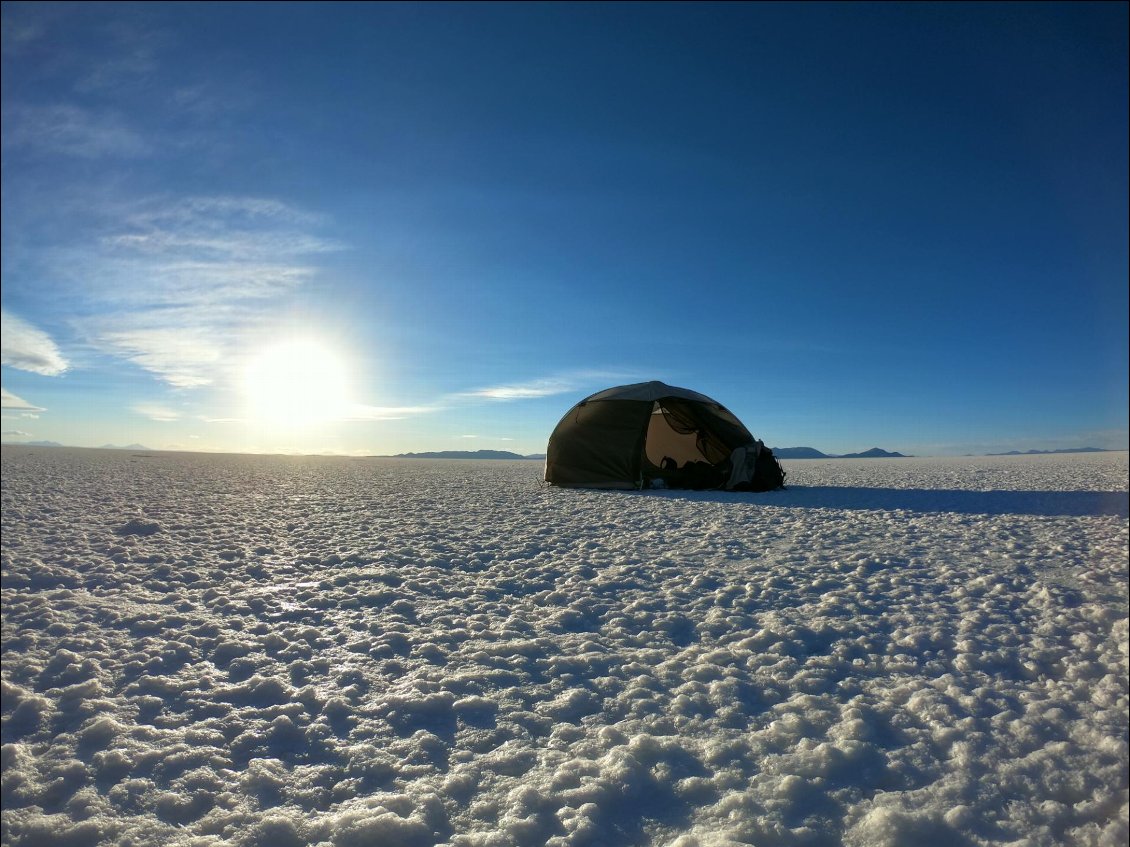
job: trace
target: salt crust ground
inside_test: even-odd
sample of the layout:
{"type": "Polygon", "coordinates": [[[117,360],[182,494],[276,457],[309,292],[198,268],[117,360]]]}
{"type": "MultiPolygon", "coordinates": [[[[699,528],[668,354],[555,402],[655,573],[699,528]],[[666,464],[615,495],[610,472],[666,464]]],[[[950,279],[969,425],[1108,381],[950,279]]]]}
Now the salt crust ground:
{"type": "Polygon", "coordinates": [[[741,845],[1123,845],[1128,829],[1127,455],[925,460],[787,462],[791,490],[767,494],[569,492],[540,484],[538,463],[211,456],[5,447],[3,457],[3,843],[9,845],[335,845],[656,845],[670,847],[741,845]]]}

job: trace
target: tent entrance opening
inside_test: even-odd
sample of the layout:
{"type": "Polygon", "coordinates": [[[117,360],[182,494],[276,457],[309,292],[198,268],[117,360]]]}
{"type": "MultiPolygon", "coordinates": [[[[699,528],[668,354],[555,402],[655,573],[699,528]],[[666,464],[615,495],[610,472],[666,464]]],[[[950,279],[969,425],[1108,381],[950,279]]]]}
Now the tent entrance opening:
{"type": "Polygon", "coordinates": [[[680,468],[691,462],[710,461],[700,448],[700,434],[698,430],[677,421],[656,401],[651,414],[645,438],[644,450],[647,461],[655,468],[662,468],[664,459],[673,460],[676,466],[680,468]]]}

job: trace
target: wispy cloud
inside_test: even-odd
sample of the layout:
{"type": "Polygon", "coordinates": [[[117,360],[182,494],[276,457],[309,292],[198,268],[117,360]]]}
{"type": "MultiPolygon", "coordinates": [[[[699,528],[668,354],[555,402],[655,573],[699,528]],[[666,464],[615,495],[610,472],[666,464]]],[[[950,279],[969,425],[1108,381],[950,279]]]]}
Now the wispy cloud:
{"type": "Polygon", "coordinates": [[[217,197],[191,197],[170,201],[159,199],[146,201],[127,211],[118,231],[104,236],[103,243],[108,249],[134,258],[165,257],[195,273],[212,265],[223,268],[233,263],[259,268],[288,267],[292,258],[343,249],[341,244],[314,234],[313,230],[326,223],[325,218],[270,198],[221,196],[217,197]]]}
{"type": "Polygon", "coordinates": [[[163,324],[144,328],[114,330],[108,329],[99,333],[98,340],[109,350],[157,376],[174,388],[196,388],[213,383],[215,370],[224,358],[226,338],[205,326],[178,326],[166,322],[169,316],[143,315],[140,323],[163,324]]]}
{"type": "Polygon", "coordinates": [[[350,405],[341,419],[351,421],[375,421],[398,420],[425,414],[430,414],[442,410],[441,406],[380,407],[361,404],[350,405]]]}
{"type": "Polygon", "coordinates": [[[26,438],[31,437],[32,433],[21,430],[10,430],[0,433],[4,437],[11,437],[26,438]]]}
{"type": "Polygon", "coordinates": [[[181,36],[176,29],[156,26],[142,15],[126,17],[97,11],[85,14],[77,4],[3,4],[3,54],[18,68],[34,68],[35,88],[55,92],[51,101],[6,98],[3,111],[5,149],[32,157],[67,157],[96,160],[147,158],[162,162],[186,152],[227,147],[233,143],[220,115],[242,112],[258,101],[249,74],[238,79],[216,73],[207,61],[173,65],[167,60],[176,53],[181,36]],[[69,38],[67,32],[82,28],[82,40],[69,38]],[[138,103],[145,103],[144,111],[135,110],[138,103]]]}
{"type": "Polygon", "coordinates": [[[55,343],[46,333],[5,310],[0,310],[0,356],[4,365],[44,375],[53,376],[63,373],[69,365],[55,343]]]}
{"type": "Polygon", "coordinates": [[[270,319],[271,309],[315,275],[316,269],[305,262],[306,257],[342,249],[342,245],[312,231],[325,221],[321,217],[268,197],[188,197],[174,201],[148,200],[122,212],[113,231],[103,236],[88,264],[92,308],[100,313],[81,322],[86,335],[104,352],[127,359],[175,388],[193,388],[215,383],[231,370],[250,331],[270,319]]]}
{"type": "MultiPolygon", "coordinates": [[[[317,275],[316,259],[343,246],[322,235],[328,218],[272,197],[235,195],[161,196],[124,200],[102,190],[82,195],[82,180],[45,199],[36,184],[16,182],[34,212],[23,212],[5,244],[5,289],[23,285],[22,298],[37,296],[75,331],[68,344],[77,366],[90,363],[82,353],[90,350],[135,364],[173,388],[186,389],[220,383],[238,368],[248,337],[281,316],[291,295],[317,275]],[[21,246],[37,248],[22,256],[21,273],[9,274],[21,246]]],[[[217,142],[214,125],[200,120],[247,97],[218,84],[205,67],[195,74],[163,66],[178,33],[151,27],[143,18],[92,15],[87,21],[90,36],[81,45],[51,37],[54,27],[71,14],[49,5],[12,8],[4,4],[4,55],[15,50],[56,86],[50,100],[3,98],[6,197],[12,162],[53,157],[93,161],[108,174],[139,159],[166,162],[202,140],[217,142]],[[143,98],[151,107],[143,114],[128,108],[143,98]],[[167,89],[168,71],[174,71],[177,88],[167,89]]],[[[4,313],[4,364],[44,374],[59,374],[69,365],[48,335],[4,313]]],[[[125,177],[104,182],[129,185],[125,177]]]]}
{"type": "Polygon", "coordinates": [[[0,386],[0,405],[3,409],[24,412],[42,412],[47,410],[34,405],[21,398],[0,386]]]}
{"type": "Polygon", "coordinates": [[[108,22],[98,30],[105,51],[103,56],[90,56],[84,73],[76,80],[75,89],[81,92],[111,92],[120,90],[124,87],[144,87],[158,67],[158,55],[161,49],[168,46],[171,38],[159,29],[142,26],[139,22],[116,19],[108,22]]]}
{"type": "MultiPolygon", "coordinates": [[[[340,409],[326,410],[330,420],[342,422],[372,422],[401,420],[417,416],[436,413],[446,408],[442,405],[389,407],[352,403],[340,409]]],[[[197,418],[202,422],[212,424],[248,423],[247,418],[237,416],[227,417],[205,416],[197,418]]]]}
{"type": "Polygon", "coordinates": [[[101,238],[93,271],[94,281],[103,297],[136,306],[186,307],[228,305],[244,301],[268,299],[297,288],[315,273],[306,258],[342,249],[344,245],[316,234],[315,229],[325,223],[323,218],[270,198],[238,197],[193,197],[174,200],[148,200],[122,212],[113,229],[101,238]]]}
{"type": "Polygon", "coordinates": [[[132,407],[133,411],[154,421],[163,422],[171,422],[181,419],[181,414],[175,410],[167,406],[155,403],[139,403],[132,407]]]}
{"type": "Polygon", "coordinates": [[[579,391],[597,384],[628,379],[632,377],[624,372],[592,370],[539,378],[522,382],[504,384],[476,389],[466,392],[462,395],[500,401],[508,401],[539,398],[579,391]]]}
{"type": "Polygon", "coordinates": [[[136,226],[172,226],[178,228],[215,227],[221,222],[244,225],[256,221],[286,222],[305,227],[327,222],[324,215],[301,209],[277,199],[237,195],[183,197],[172,203],[155,199],[139,205],[128,217],[129,223],[136,226]]]}
{"type": "Polygon", "coordinates": [[[22,16],[18,17],[10,14],[7,5],[2,10],[3,20],[0,29],[0,39],[5,54],[17,53],[21,52],[41,39],[47,31],[46,23],[37,16],[22,16]]]}
{"type": "Polygon", "coordinates": [[[105,9],[87,11],[86,6],[43,3],[4,4],[2,33],[4,52],[39,60],[39,75],[52,78],[78,92],[98,92],[110,97],[124,89],[141,90],[151,88],[161,52],[168,53],[175,40],[175,32],[156,27],[141,15],[128,16],[107,14],[105,9]],[[80,26],[86,37],[80,44],[67,37],[66,30],[80,26]]]}
{"type": "Polygon", "coordinates": [[[72,104],[35,105],[14,103],[3,109],[4,136],[2,145],[7,149],[17,149],[37,155],[55,154],[86,159],[119,158],[134,158],[149,155],[151,148],[144,138],[113,113],[96,111],[72,104]]]}
{"type": "Polygon", "coordinates": [[[494,400],[507,400],[530,399],[566,393],[573,388],[572,384],[564,381],[545,379],[525,383],[500,385],[473,390],[466,393],[470,396],[494,400]]]}

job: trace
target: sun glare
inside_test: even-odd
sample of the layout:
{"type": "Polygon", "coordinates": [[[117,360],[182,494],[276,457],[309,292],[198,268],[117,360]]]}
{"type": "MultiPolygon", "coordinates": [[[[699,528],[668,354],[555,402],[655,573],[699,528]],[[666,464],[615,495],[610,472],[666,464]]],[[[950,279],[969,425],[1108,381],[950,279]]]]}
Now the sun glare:
{"type": "Polygon", "coordinates": [[[245,372],[244,389],[250,419],[258,425],[281,430],[305,428],[342,418],[349,408],[349,393],[347,369],[341,358],[327,346],[317,341],[303,340],[283,343],[265,349],[252,359],[245,372]]]}

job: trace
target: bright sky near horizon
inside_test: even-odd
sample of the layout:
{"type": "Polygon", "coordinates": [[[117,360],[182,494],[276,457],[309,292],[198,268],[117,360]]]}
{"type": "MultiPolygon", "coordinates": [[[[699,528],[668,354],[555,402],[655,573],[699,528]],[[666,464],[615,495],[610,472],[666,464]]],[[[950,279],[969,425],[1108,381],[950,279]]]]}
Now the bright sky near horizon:
{"type": "Polygon", "coordinates": [[[729,407],[766,443],[847,452],[875,446],[923,455],[1090,446],[1128,448],[1128,7],[1126,3],[888,4],[412,4],[75,4],[3,3],[3,440],[234,451],[377,453],[488,448],[541,453],[556,421],[576,400],[611,385],[657,379],[706,393],[729,407]]]}

